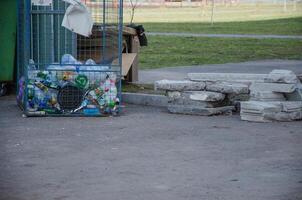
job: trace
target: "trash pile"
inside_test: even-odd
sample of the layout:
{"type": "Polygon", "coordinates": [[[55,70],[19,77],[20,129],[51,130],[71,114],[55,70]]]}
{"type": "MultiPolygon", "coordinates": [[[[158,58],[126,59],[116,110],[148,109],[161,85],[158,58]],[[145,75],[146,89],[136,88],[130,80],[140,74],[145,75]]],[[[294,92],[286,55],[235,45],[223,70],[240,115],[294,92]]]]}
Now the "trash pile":
{"type": "Polygon", "coordinates": [[[61,64],[52,64],[47,66],[45,70],[40,70],[36,69],[34,61],[31,61],[28,67],[28,74],[27,81],[23,76],[19,80],[19,90],[17,97],[17,101],[21,104],[25,106],[28,115],[64,114],[68,114],[101,115],[116,114],[118,111],[119,101],[120,101],[117,95],[118,91],[116,86],[117,80],[117,75],[113,72],[105,72],[110,69],[106,66],[100,66],[90,59],[86,61],[84,65],[69,54],[62,55],[61,64]]]}
{"type": "Polygon", "coordinates": [[[269,73],[262,83],[256,82],[252,83],[250,87],[250,101],[245,102],[241,102],[241,108],[240,115],[242,120],[258,122],[286,121],[302,120],[302,85],[296,75],[292,71],[286,70],[274,70],[270,73],[269,73]]]}
{"type": "Polygon", "coordinates": [[[166,91],[166,95],[169,99],[167,108],[172,113],[203,115],[207,116],[227,113],[231,113],[235,110],[240,111],[240,115],[242,120],[261,122],[278,121],[289,121],[302,119],[302,85],[297,77],[293,72],[286,70],[274,70],[268,74],[252,74],[230,73],[188,73],[189,80],[183,80],[179,81],[171,80],[161,80],[155,82],[155,90],[162,90],[166,91]]]}
{"type": "Polygon", "coordinates": [[[220,114],[228,114],[235,110],[235,106],[231,104],[233,95],[248,94],[248,86],[244,84],[234,83],[209,82],[185,80],[180,81],[163,80],[155,82],[155,90],[165,90],[169,100],[168,105],[168,110],[172,113],[188,114],[208,116],[220,114]]]}

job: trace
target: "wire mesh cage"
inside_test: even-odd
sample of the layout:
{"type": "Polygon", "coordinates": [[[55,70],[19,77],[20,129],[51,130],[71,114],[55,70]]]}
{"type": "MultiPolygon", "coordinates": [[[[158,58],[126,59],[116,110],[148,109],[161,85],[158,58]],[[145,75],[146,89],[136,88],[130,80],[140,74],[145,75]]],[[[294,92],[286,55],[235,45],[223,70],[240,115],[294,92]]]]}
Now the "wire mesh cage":
{"type": "Polygon", "coordinates": [[[64,115],[73,116],[81,115],[94,116],[103,116],[120,113],[121,89],[122,33],[122,0],[18,0],[18,48],[17,74],[18,82],[17,101],[27,116],[53,115],[58,116],[64,115]]]}

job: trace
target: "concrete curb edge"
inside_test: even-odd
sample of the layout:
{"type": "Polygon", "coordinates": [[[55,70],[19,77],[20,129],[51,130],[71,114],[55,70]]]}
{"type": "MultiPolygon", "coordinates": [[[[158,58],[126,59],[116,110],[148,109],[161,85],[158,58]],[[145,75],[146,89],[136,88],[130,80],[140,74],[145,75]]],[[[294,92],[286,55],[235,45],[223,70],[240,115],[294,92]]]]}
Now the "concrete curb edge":
{"type": "Polygon", "coordinates": [[[122,101],[125,103],[139,105],[151,106],[162,107],[167,107],[168,103],[168,99],[167,97],[163,95],[153,94],[135,93],[131,93],[125,92],[123,93],[122,94],[122,101]]]}

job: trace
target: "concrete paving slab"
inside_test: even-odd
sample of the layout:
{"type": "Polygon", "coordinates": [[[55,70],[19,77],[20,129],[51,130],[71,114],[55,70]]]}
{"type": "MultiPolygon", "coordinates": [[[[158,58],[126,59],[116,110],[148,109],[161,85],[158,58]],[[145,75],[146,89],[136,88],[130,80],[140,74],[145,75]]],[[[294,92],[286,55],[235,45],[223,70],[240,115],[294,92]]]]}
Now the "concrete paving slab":
{"type": "Polygon", "coordinates": [[[273,120],[271,119],[269,119],[265,117],[260,113],[252,113],[242,112],[240,113],[241,119],[241,120],[246,121],[253,122],[257,122],[266,123],[273,122],[273,120]]]}
{"type": "Polygon", "coordinates": [[[253,113],[241,112],[240,114],[241,120],[251,122],[259,122],[264,123],[273,122],[273,120],[265,118],[261,113],[253,113]]]}
{"type": "Polygon", "coordinates": [[[224,94],[218,92],[202,91],[189,91],[191,92],[186,92],[190,94],[190,96],[189,96],[191,100],[200,101],[202,101],[215,102],[224,100],[225,96],[224,94]]]}
{"type": "Polygon", "coordinates": [[[296,112],[287,112],[271,113],[265,113],[264,112],[263,117],[266,119],[278,121],[288,121],[301,120],[302,118],[302,111],[298,111],[296,112]]]}
{"type": "Polygon", "coordinates": [[[187,80],[161,80],[155,82],[154,85],[155,90],[160,90],[175,91],[179,91],[196,90],[203,90],[205,87],[205,83],[201,82],[195,82],[187,80]]]}
{"type": "Polygon", "coordinates": [[[265,82],[274,83],[282,83],[295,84],[300,82],[298,78],[294,72],[289,70],[276,70],[276,69],[274,70],[268,74],[269,75],[265,78],[265,82]]]}
{"type": "Polygon", "coordinates": [[[273,101],[269,102],[253,101],[249,101],[245,102],[241,102],[241,109],[240,113],[242,120],[251,121],[261,122],[282,121],[288,121],[301,120],[302,118],[302,102],[300,101],[273,101]]]}
{"type": "Polygon", "coordinates": [[[282,110],[282,105],[280,101],[263,102],[261,101],[245,101],[241,102],[241,112],[247,113],[256,113],[273,112],[281,112],[282,110]]]}
{"type": "Polygon", "coordinates": [[[190,98],[190,97],[192,93],[190,92],[167,92],[167,96],[169,99],[169,105],[178,105],[193,106],[203,108],[211,108],[225,106],[228,104],[228,101],[206,101],[194,100],[190,98]]]}
{"type": "Polygon", "coordinates": [[[188,78],[193,81],[202,81],[221,82],[234,82],[245,83],[260,82],[264,82],[264,80],[267,76],[267,74],[258,74],[238,73],[188,73],[188,78]]]}
{"type": "Polygon", "coordinates": [[[211,91],[224,93],[229,94],[248,94],[249,92],[249,86],[246,84],[236,83],[221,82],[217,83],[210,83],[206,84],[206,90],[211,91]]]}
{"type": "Polygon", "coordinates": [[[286,100],[284,95],[282,93],[278,93],[270,91],[251,91],[250,96],[250,100],[255,101],[284,101],[286,100]]]}
{"type": "Polygon", "coordinates": [[[297,85],[295,84],[291,84],[273,83],[252,83],[250,87],[250,89],[252,92],[261,91],[269,91],[283,93],[291,93],[295,91],[297,87],[297,85]]]}

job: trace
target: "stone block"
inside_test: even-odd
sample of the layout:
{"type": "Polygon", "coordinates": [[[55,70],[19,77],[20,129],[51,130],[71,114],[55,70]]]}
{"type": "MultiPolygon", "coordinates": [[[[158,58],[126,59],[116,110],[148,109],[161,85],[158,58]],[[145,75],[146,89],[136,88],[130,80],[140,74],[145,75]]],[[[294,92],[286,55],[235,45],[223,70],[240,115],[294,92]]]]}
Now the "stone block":
{"type": "Polygon", "coordinates": [[[262,114],[246,113],[242,112],[244,113],[240,113],[241,120],[245,121],[256,122],[272,122],[272,120],[268,119],[265,118],[262,114]]]}
{"type": "Polygon", "coordinates": [[[269,91],[259,91],[255,92],[251,91],[250,98],[250,100],[255,101],[285,101],[285,98],[283,94],[281,93],[277,93],[269,91]]]}
{"type": "Polygon", "coordinates": [[[267,74],[257,74],[237,73],[188,73],[188,78],[193,81],[201,81],[220,82],[236,82],[243,83],[260,82],[264,82],[264,79],[267,78],[267,74]]]}
{"type": "Polygon", "coordinates": [[[172,105],[186,105],[197,106],[206,108],[210,108],[223,106],[227,105],[228,101],[227,100],[217,101],[208,101],[194,100],[189,97],[195,92],[186,92],[168,91],[167,94],[169,100],[169,104],[172,105]]]}
{"type": "Polygon", "coordinates": [[[268,75],[264,80],[264,82],[275,83],[291,83],[296,84],[294,83],[299,83],[300,81],[296,75],[295,74],[295,73],[289,70],[273,70],[273,71],[268,74],[268,75]]]}
{"type": "Polygon", "coordinates": [[[249,92],[249,88],[247,84],[238,83],[222,82],[218,82],[214,83],[207,83],[206,85],[206,89],[207,91],[211,91],[223,93],[228,94],[248,94],[249,92]]]}
{"type": "Polygon", "coordinates": [[[170,99],[174,99],[181,98],[182,97],[182,93],[178,91],[167,91],[167,93],[166,93],[168,98],[170,99]]]}
{"type": "Polygon", "coordinates": [[[302,111],[302,101],[283,101],[285,102],[280,102],[282,106],[282,111],[285,112],[297,112],[302,111]]]}
{"type": "Polygon", "coordinates": [[[301,120],[302,118],[302,111],[297,111],[299,112],[284,112],[272,113],[274,112],[270,113],[263,113],[263,117],[268,120],[281,121],[290,121],[301,120]]]}
{"type": "Polygon", "coordinates": [[[302,102],[298,101],[293,102],[287,101],[277,101],[267,102],[253,101],[250,101],[246,102],[241,102],[241,110],[240,115],[242,120],[251,121],[261,122],[280,121],[288,121],[301,120],[302,118],[302,102]]]}
{"type": "Polygon", "coordinates": [[[282,110],[282,105],[281,103],[276,101],[277,102],[271,102],[253,101],[244,101],[246,102],[241,102],[241,112],[250,113],[256,113],[273,112],[281,112],[282,110]]]}
{"type": "Polygon", "coordinates": [[[201,82],[195,82],[187,80],[183,80],[179,81],[175,80],[161,80],[159,81],[155,81],[154,88],[155,86],[155,90],[159,90],[176,91],[182,91],[193,90],[191,91],[197,90],[195,91],[203,90],[205,87],[205,83],[201,82]]]}
{"type": "Polygon", "coordinates": [[[192,91],[187,93],[191,94],[190,95],[190,97],[188,97],[192,100],[199,101],[204,101],[211,102],[220,101],[224,100],[225,96],[224,94],[216,92],[202,91],[192,91]]]}
{"type": "Polygon", "coordinates": [[[250,91],[252,92],[261,91],[268,91],[280,93],[290,93],[294,92],[297,87],[297,85],[295,84],[291,84],[273,83],[252,83],[250,87],[250,91]]]}

